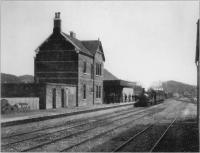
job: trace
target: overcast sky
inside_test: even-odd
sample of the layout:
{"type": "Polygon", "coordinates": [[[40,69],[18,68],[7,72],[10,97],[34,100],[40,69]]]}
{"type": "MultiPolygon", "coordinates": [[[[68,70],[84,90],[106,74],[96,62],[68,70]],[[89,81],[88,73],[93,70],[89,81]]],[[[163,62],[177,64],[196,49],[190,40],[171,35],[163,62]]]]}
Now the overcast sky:
{"type": "Polygon", "coordinates": [[[72,2],[68,1],[55,2],[51,1],[37,2],[26,2],[24,1],[18,2],[5,1],[2,3],[1,16],[1,72],[19,75],[29,74],[34,75],[34,65],[33,58],[35,54],[34,50],[53,32],[53,23],[54,13],[57,11],[61,12],[62,26],[62,31],[68,33],[73,30],[79,40],[91,40],[100,38],[102,43],[106,60],[105,67],[116,76],[124,80],[141,82],[146,87],[150,85],[155,81],[175,80],[191,84],[196,84],[196,68],[194,63],[196,39],[196,23],[199,16],[199,1],[177,1],[179,2],[144,1],[140,2],[136,1],[127,1],[123,2],[117,1],[97,1],[93,2],[87,1],[83,2],[79,1],[72,2]]]}

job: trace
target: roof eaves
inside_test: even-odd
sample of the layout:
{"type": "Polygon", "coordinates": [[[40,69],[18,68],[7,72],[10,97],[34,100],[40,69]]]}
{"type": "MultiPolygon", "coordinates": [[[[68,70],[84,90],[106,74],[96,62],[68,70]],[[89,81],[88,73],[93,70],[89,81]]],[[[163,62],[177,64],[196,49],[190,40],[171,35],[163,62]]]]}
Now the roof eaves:
{"type": "Polygon", "coordinates": [[[38,53],[39,51],[40,46],[42,46],[42,44],[43,44],[53,35],[51,34],[38,46],[35,50],[35,52],[38,53]]]}
{"type": "Polygon", "coordinates": [[[86,48],[85,47],[81,42],[80,40],[74,38],[69,38],[71,37],[64,33],[61,34],[65,36],[64,37],[68,40],[76,47],[77,47],[77,48],[79,51],[91,56],[93,56],[93,54],[91,54],[89,50],[86,48]],[[72,40],[74,39],[74,41],[72,40]]]}
{"type": "Polygon", "coordinates": [[[61,35],[70,42],[79,50],[82,50],[70,39],[62,32],[61,31],[61,35]]]}

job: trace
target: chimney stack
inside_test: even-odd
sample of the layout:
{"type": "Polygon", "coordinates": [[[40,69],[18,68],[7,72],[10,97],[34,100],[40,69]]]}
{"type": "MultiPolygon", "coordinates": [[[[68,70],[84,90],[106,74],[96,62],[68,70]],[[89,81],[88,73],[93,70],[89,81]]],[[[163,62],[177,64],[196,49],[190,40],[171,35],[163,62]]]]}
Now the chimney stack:
{"type": "Polygon", "coordinates": [[[54,25],[53,32],[56,33],[60,33],[61,31],[61,23],[60,16],[60,12],[56,12],[55,15],[54,21],[54,25]]]}
{"type": "Polygon", "coordinates": [[[75,33],[72,31],[70,31],[70,37],[75,38],[76,38],[76,33],[75,33]]]}

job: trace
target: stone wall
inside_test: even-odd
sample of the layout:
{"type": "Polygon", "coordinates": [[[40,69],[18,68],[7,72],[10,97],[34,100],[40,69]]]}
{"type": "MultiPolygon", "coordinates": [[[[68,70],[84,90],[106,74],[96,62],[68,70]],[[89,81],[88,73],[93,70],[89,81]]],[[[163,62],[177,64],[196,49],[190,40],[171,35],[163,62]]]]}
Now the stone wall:
{"type": "Polygon", "coordinates": [[[91,57],[86,56],[81,54],[79,54],[79,63],[78,61],[79,69],[79,75],[78,92],[78,106],[92,105],[93,103],[93,74],[91,74],[91,65],[93,65],[93,58],[91,57]],[[86,97],[85,100],[83,96],[84,92],[84,85],[86,85],[86,97]],[[86,71],[85,74],[83,70],[84,68],[84,62],[86,62],[86,71]]]}
{"type": "Polygon", "coordinates": [[[75,50],[74,46],[69,42],[65,40],[65,39],[62,35],[57,33],[53,33],[47,41],[40,46],[39,51],[36,55],[35,60],[35,81],[39,83],[61,83],[72,84],[77,85],[78,81],[78,55],[75,50]]]}
{"type": "Polygon", "coordinates": [[[95,83],[94,92],[95,98],[94,103],[97,104],[102,104],[103,102],[103,82],[104,70],[104,66],[102,54],[97,52],[95,56],[94,72],[95,76],[95,83]],[[96,86],[101,86],[101,98],[96,98],[96,86]],[[96,63],[102,64],[101,65],[101,70],[102,68],[101,72],[101,75],[96,75],[96,63]]]}
{"type": "Polygon", "coordinates": [[[25,98],[29,98],[32,99],[32,97],[36,97],[39,98],[39,108],[41,109],[45,109],[45,84],[37,84],[33,83],[25,84],[19,84],[7,83],[5,84],[1,84],[1,98],[13,98],[17,99],[21,98],[21,100],[25,98]]]}
{"type": "Polygon", "coordinates": [[[67,107],[75,107],[76,105],[76,87],[72,85],[60,84],[58,84],[48,83],[46,87],[46,109],[50,109],[53,108],[53,91],[54,89],[56,94],[55,99],[55,104],[56,102],[55,106],[56,108],[67,107]],[[64,90],[64,103],[62,106],[62,90],[64,90]]]}

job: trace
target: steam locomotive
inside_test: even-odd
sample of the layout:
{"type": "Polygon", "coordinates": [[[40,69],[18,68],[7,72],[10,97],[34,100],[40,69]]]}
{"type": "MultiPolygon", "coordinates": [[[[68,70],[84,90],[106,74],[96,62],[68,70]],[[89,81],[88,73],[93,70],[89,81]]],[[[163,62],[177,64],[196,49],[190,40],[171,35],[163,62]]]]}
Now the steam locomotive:
{"type": "Polygon", "coordinates": [[[166,97],[166,93],[164,91],[160,90],[156,90],[150,89],[149,91],[145,92],[144,88],[142,92],[140,95],[139,95],[135,97],[136,103],[134,103],[134,106],[137,107],[144,107],[158,104],[159,103],[163,102],[166,97]]]}

